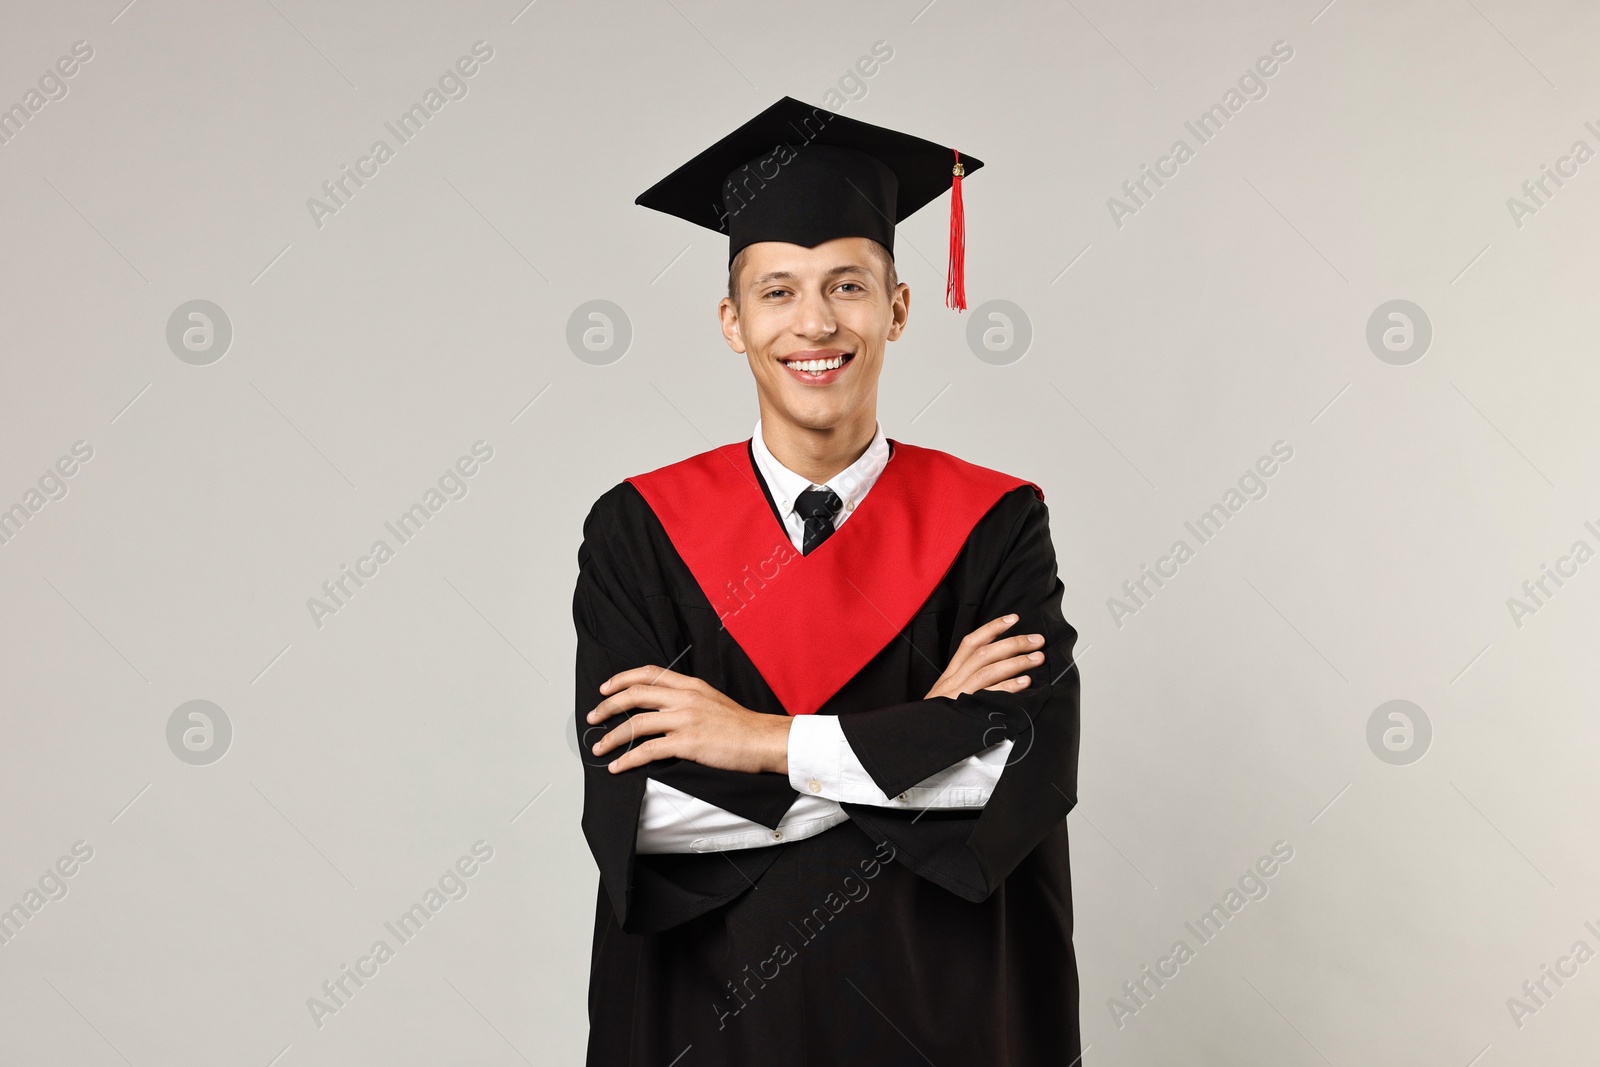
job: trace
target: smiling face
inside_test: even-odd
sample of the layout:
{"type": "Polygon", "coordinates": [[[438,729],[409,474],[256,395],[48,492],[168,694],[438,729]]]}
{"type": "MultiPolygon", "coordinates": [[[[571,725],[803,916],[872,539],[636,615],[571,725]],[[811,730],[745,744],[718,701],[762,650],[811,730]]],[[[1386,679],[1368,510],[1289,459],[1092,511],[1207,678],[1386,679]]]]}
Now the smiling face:
{"type": "Polygon", "coordinates": [[[897,340],[906,326],[910,289],[903,283],[888,285],[886,250],[868,238],[846,236],[811,247],[779,242],[759,242],[745,247],[735,284],[739,300],[724,298],[718,307],[724,336],[732,350],[745,354],[756,381],[764,428],[776,423],[793,431],[838,431],[846,437],[870,439],[876,425],[877,386],[887,342],[897,340]]]}

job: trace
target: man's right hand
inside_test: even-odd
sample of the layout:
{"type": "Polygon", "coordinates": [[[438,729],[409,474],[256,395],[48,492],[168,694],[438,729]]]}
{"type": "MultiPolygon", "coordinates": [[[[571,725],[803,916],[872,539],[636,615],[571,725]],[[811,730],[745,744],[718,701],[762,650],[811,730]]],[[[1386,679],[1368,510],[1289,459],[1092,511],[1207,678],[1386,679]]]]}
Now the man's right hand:
{"type": "Polygon", "coordinates": [[[1007,615],[985,624],[963,638],[950,664],[925,698],[950,697],[985,689],[1015,693],[1027,687],[1031,680],[1024,672],[1039,667],[1045,660],[1041,650],[1044,640],[1041,634],[1021,635],[1000,639],[999,635],[1016,623],[1018,616],[1007,615]]]}

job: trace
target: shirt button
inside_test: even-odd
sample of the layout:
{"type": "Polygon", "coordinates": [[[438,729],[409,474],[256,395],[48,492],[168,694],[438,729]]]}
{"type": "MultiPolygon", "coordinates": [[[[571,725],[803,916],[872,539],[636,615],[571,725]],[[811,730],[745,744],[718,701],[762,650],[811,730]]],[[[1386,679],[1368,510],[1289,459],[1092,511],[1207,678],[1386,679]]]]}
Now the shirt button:
{"type": "Polygon", "coordinates": [[[782,835],[781,831],[773,830],[772,836],[774,840],[782,840],[782,835]]]}
{"type": "Polygon", "coordinates": [[[853,511],[854,502],[846,502],[844,510],[847,512],[853,511]]]}
{"type": "Polygon", "coordinates": [[[822,788],[821,783],[815,779],[811,779],[808,783],[808,787],[812,793],[820,793],[822,788]]]}
{"type": "Polygon", "coordinates": [[[897,800],[906,800],[907,795],[904,791],[898,795],[897,800]]]}

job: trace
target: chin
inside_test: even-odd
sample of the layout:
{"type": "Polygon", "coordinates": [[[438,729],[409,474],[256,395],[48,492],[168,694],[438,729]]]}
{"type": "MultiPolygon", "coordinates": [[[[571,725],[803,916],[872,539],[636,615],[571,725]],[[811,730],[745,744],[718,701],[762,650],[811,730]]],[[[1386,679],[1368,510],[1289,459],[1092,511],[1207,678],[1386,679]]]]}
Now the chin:
{"type": "Polygon", "coordinates": [[[842,413],[835,410],[813,407],[798,408],[792,405],[781,405],[780,409],[788,420],[796,424],[812,429],[825,429],[837,424],[842,418],[842,413]]]}
{"type": "Polygon", "coordinates": [[[824,431],[833,429],[844,423],[850,410],[842,406],[816,407],[807,407],[799,410],[787,406],[783,409],[793,423],[815,431],[824,431]]]}

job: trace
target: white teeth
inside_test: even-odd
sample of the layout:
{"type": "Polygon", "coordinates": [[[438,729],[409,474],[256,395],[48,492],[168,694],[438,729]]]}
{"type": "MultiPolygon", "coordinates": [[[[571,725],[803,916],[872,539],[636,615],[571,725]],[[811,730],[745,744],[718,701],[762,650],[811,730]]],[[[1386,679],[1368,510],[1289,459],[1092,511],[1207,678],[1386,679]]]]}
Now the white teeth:
{"type": "Polygon", "coordinates": [[[786,362],[785,365],[791,368],[811,372],[819,372],[836,369],[844,364],[844,356],[823,360],[797,361],[786,362]]]}

